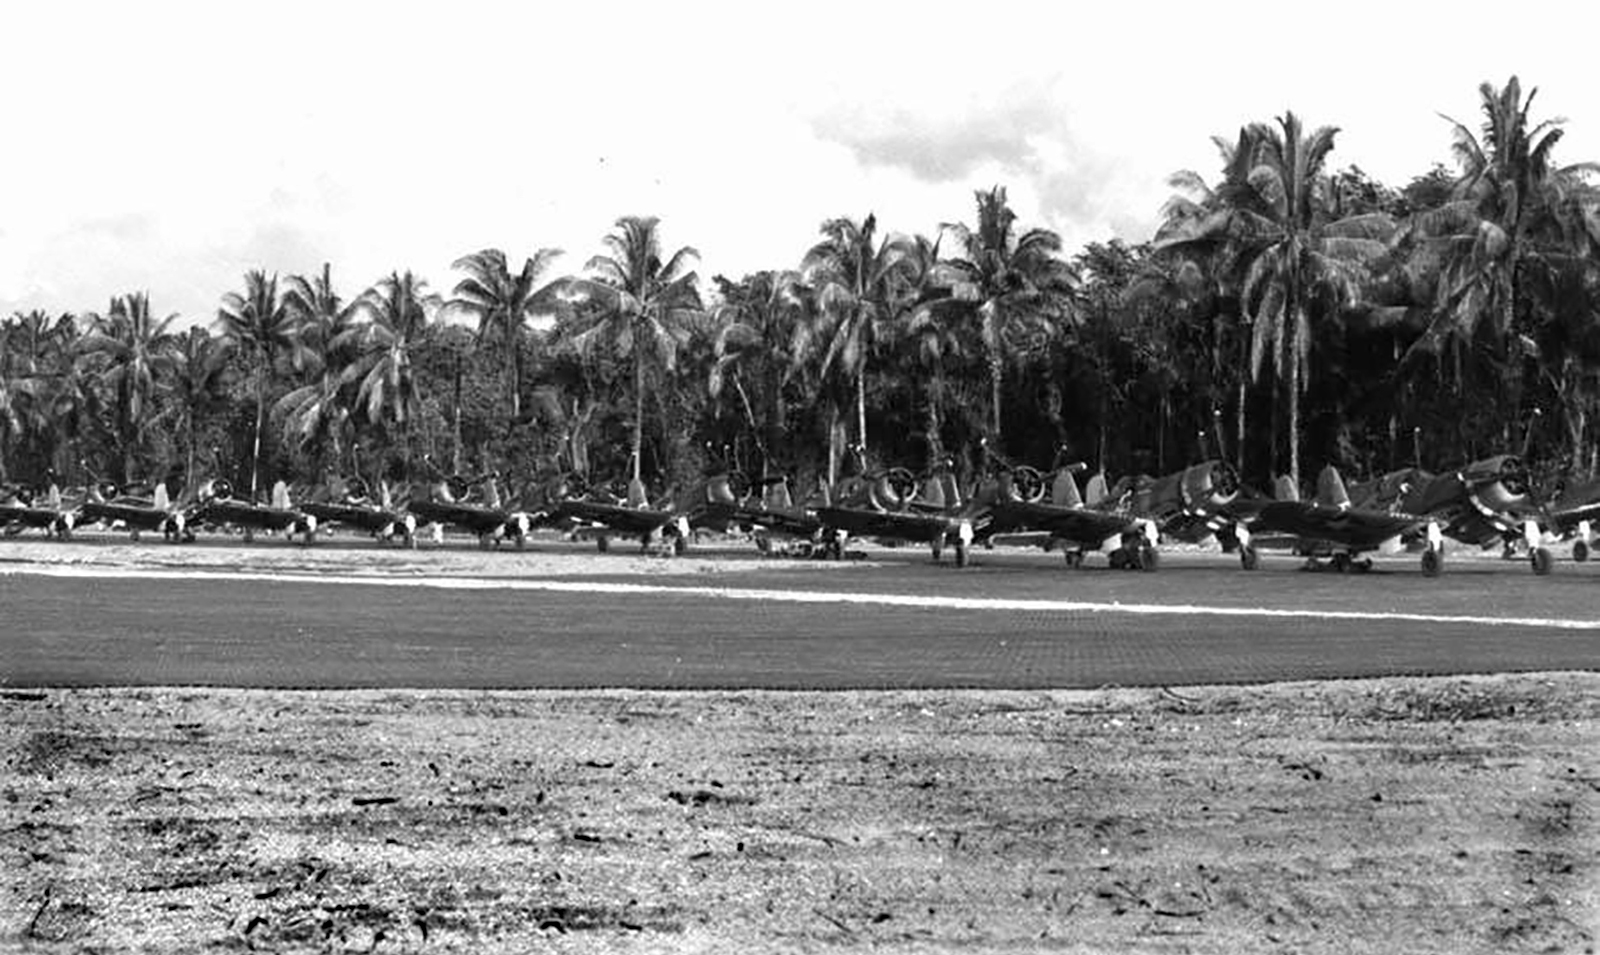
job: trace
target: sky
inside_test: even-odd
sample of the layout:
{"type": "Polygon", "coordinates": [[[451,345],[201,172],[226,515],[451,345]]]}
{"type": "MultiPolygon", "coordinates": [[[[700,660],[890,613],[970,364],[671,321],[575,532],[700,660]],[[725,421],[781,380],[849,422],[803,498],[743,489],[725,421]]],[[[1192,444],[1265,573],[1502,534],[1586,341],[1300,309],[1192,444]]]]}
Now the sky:
{"type": "Polygon", "coordinates": [[[562,249],[551,276],[579,272],[621,215],[658,216],[666,248],[695,247],[702,277],[795,266],[827,218],[876,214],[881,230],[934,235],[942,222],[973,222],[975,191],[1003,184],[1021,227],[1045,226],[1062,234],[1068,255],[1092,241],[1149,239],[1175,170],[1193,169],[1213,180],[1220,167],[1212,137],[1294,110],[1308,126],[1339,126],[1332,166],[1356,165],[1394,187],[1449,158],[1450,116],[1478,128],[1480,83],[1538,86],[1534,119],[1566,118],[1558,162],[1600,159],[1600,107],[1591,62],[1600,15],[1591,4],[1344,3],[1321,5],[1210,3],[816,2],[790,5],[706,2],[585,4],[280,2],[259,4],[145,1],[15,5],[0,43],[0,311],[101,312],[113,296],[147,290],[155,312],[206,324],[248,270],[311,275],[331,261],[335,286],[349,299],[391,271],[410,269],[448,296],[456,258],[492,246],[517,263],[542,247],[562,249]]]}

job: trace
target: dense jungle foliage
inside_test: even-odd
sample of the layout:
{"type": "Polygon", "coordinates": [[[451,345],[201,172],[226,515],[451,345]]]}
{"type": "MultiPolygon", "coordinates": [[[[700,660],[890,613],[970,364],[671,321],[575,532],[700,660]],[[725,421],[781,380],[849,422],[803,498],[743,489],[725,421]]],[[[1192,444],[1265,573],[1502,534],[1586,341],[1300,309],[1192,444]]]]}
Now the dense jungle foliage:
{"type": "Polygon", "coordinates": [[[1307,128],[1293,112],[1218,140],[1218,169],[1176,173],[1158,231],[1143,243],[1097,242],[1069,255],[1053,231],[1019,226],[1002,186],[978,193],[970,222],[931,225],[927,235],[883,234],[873,216],[827,219],[800,260],[738,278],[698,276],[694,248],[669,251],[657,219],[622,217],[579,274],[553,274],[554,249],[516,259],[495,248],[464,255],[441,285],[401,269],[347,299],[328,264],[309,276],[247,273],[208,325],[160,315],[144,291],[116,297],[104,312],[56,315],[33,311],[0,322],[0,482],[80,484],[227,477],[240,489],[319,482],[334,472],[405,481],[439,473],[500,473],[515,482],[570,469],[601,481],[636,472],[655,488],[685,484],[711,466],[790,475],[805,488],[841,468],[849,443],[862,443],[874,464],[926,468],[948,459],[966,476],[985,466],[984,442],[1012,460],[1044,467],[1063,453],[1115,474],[1158,473],[1222,455],[1259,487],[1281,472],[1303,484],[1325,462],[1360,477],[1413,463],[1440,470],[1500,451],[1520,452],[1543,475],[1593,474],[1600,454],[1600,202],[1595,163],[1556,164],[1562,122],[1531,117],[1533,99],[1513,77],[1503,88],[1484,83],[1479,124],[1440,123],[1449,158],[1397,187],[1333,164],[1335,128],[1307,128]]]}

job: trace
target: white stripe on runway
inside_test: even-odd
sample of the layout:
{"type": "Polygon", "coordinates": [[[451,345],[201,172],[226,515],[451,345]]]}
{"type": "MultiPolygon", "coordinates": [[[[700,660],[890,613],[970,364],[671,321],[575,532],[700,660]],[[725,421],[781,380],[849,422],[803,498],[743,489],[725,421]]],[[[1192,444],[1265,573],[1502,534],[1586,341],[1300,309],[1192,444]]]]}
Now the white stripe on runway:
{"type": "Polygon", "coordinates": [[[492,590],[627,595],[672,595],[725,600],[782,602],[806,604],[848,604],[899,608],[1045,612],[1080,612],[1114,614],[1440,623],[1600,631],[1600,619],[1477,616],[1370,611],[1350,611],[1031,599],[958,597],[925,595],[671,585],[547,579],[511,579],[444,576],[396,576],[307,574],[45,565],[0,565],[0,576],[44,576],[66,578],[110,578],[144,580],[229,581],[354,585],[476,591],[492,590]]]}

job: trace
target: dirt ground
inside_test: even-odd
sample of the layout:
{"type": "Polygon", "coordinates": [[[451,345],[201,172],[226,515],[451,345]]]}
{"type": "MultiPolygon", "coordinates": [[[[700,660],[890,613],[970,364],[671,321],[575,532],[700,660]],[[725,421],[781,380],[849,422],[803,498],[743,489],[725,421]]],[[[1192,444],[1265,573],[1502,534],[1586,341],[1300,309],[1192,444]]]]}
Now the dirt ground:
{"type": "Polygon", "coordinates": [[[0,691],[0,946],[32,951],[661,951],[1593,952],[1600,923],[1600,674],[1551,674],[1087,692],[298,692],[171,689],[0,691]]]}

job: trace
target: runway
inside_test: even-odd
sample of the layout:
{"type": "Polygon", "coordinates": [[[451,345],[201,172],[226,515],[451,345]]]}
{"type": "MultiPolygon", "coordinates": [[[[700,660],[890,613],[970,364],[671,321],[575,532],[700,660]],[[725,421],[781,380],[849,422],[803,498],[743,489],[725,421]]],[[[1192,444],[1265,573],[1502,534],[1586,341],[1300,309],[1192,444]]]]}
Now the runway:
{"type": "Polygon", "coordinates": [[[52,685],[192,685],[270,687],[542,687],[737,688],[1080,687],[1255,682],[1321,678],[1600,668],[1600,616],[1591,611],[1600,569],[1568,565],[1569,573],[1535,580],[1523,566],[1485,560],[1430,581],[1400,562],[1369,575],[1302,574],[1288,569],[1245,574],[1220,559],[1170,560],[1157,574],[1065,570],[1007,554],[959,571],[908,553],[876,565],[817,571],[769,571],[752,561],[749,572],[655,574],[646,579],[609,572],[606,558],[590,557],[595,573],[546,578],[510,575],[390,576],[126,568],[0,566],[0,682],[13,687],[52,685]]]}

